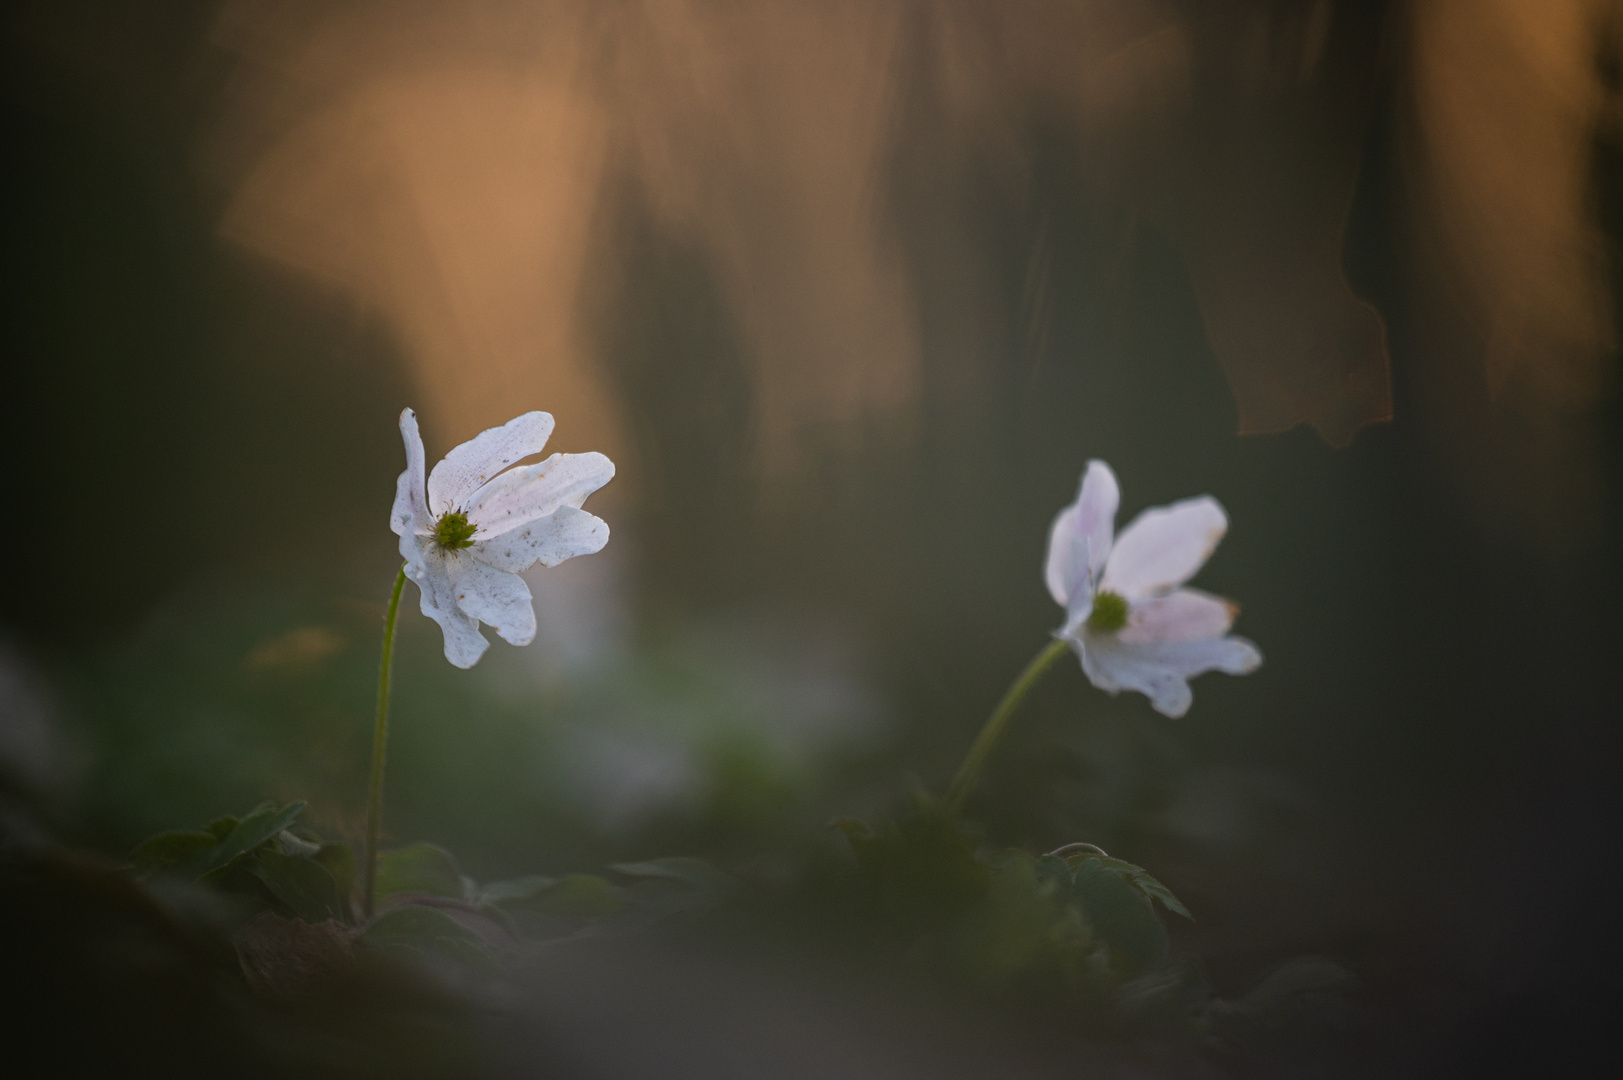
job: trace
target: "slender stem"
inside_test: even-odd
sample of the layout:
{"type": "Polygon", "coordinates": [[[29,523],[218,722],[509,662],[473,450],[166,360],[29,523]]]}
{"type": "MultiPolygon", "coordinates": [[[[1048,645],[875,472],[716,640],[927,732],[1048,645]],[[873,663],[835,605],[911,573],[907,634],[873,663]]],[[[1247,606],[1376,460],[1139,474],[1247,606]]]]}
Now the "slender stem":
{"type": "Polygon", "coordinates": [[[1056,638],[1037,654],[1010,687],[985,724],[969,751],[947,791],[945,805],[949,812],[956,813],[964,800],[973,789],[988,756],[1025,696],[1052,664],[1067,651],[1066,641],[1056,638]]]}
{"type": "Polygon", "coordinates": [[[373,913],[378,850],[381,826],[382,793],[387,740],[392,661],[396,622],[400,600],[407,577],[403,564],[394,583],[387,611],[379,673],[377,708],[372,749],[363,886],[363,918],[370,918],[373,913]]]}

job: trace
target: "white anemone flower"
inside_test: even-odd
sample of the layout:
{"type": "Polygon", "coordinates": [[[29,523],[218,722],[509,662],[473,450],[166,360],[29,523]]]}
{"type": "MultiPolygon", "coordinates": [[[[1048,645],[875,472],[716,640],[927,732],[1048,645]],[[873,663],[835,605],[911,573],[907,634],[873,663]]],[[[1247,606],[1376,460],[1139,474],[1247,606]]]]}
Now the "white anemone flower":
{"type": "Polygon", "coordinates": [[[530,590],[518,574],[538,563],[550,568],[574,556],[601,551],[610,536],[607,523],[580,508],[587,497],[614,477],[615,465],[601,453],[555,454],[538,463],[508,469],[512,464],[541,451],[555,426],[551,415],[535,410],[483,432],[449,452],[424,479],[425,457],[415,414],[408,407],[399,417],[408,464],[398,481],[390,528],[399,536],[406,575],[420,587],[422,612],[442,626],[446,659],[459,668],[470,668],[490,644],[477,628],[485,622],[513,646],[529,645],[537,630],[530,590]]]}
{"type": "Polygon", "coordinates": [[[1239,608],[1235,603],[1183,586],[1208,559],[1227,530],[1227,515],[1215,498],[1203,496],[1144,511],[1115,538],[1113,532],[1120,494],[1115,476],[1107,464],[1094,460],[1087,466],[1077,500],[1058,514],[1051,530],[1044,577],[1054,600],[1066,609],[1066,624],[1054,635],[1072,646],[1093,685],[1114,695],[1124,689],[1145,694],[1155,709],[1168,717],[1181,717],[1193,702],[1188,680],[1208,670],[1247,675],[1261,665],[1262,655],[1251,641],[1227,633],[1239,608]]]}

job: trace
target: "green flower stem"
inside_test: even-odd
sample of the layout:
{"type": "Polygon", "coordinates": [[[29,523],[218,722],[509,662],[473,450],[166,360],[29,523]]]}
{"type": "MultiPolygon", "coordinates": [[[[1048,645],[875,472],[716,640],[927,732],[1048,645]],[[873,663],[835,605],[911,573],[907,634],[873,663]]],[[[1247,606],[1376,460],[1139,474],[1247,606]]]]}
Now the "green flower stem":
{"type": "Polygon", "coordinates": [[[945,806],[950,813],[956,813],[975,785],[987,758],[1026,695],[1053,663],[1068,651],[1067,642],[1056,638],[1037,654],[1010,687],[979,733],[947,791],[945,806]]]}
{"type": "Polygon", "coordinates": [[[363,885],[363,918],[369,918],[373,915],[378,850],[381,826],[382,794],[387,738],[393,649],[398,608],[407,576],[403,564],[395,580],[387,611],[379,673],[378,698],[372,750],[363,885]]]}

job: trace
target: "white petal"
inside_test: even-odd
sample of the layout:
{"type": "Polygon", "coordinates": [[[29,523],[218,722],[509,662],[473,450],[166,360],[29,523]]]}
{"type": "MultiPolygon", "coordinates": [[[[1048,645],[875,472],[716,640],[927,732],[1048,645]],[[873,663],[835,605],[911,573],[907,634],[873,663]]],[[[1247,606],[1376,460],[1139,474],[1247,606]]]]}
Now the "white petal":
{"type": "MultiPolygon", "coordinates": [[[[1090,578],[1084,577],[1072,591],[1066,606],[1066,621],[1060,636],[1070,636],[1077,632],[1092,614],[1095,601],[1095,592],[1090,578]]],[[[1075,565],[1087,565],[1089,545],[1085,539],[1076,538],[1073,545],[1078,549],[1074,555],[1075,565]]]]}
{"type": "Polygon", "coordinates": [[[456,604],[466,615],[492,626],[503,639],[516,646],[528,645],[535,637],[536,621],[530,592],[525,582],[515,574],[500,570],[467,555],[466,549],[451,565],[451,578],[456,604]]]}
{"type": "Polygon", "coordinates": [[[1187,679],[1213,669],[1236,675],[1255,671],[1263,658],[1253,643],[1236,636],[1195,641],[1136,644],[1124,642],[1114,635],[1099,635],[1084,631],[1072,645],[1080,654],[1084,671],[1095,686],[1112,694],[1126,689],[1146,694],[1155,710],[1174,718],[1184,715],[1193,700],[1187,679]]]}
{"type": "Polygon", "coordinates": [[[1181,642],[1169,642],[1138,645],[1123,644],[1123,649],[1132,649],[1147,662],[1158,663],[1173,669],[1186,678],[1191,678],[1208,671],[1218,671],[1233,675],[1244,675],[1255,671],[1262,664],[1262,655],[1254,643],[1236,634],[1220,638],[1181,642]]]}
{"type": "Polygon", "coordinates": [[[1120,534],[1106,564],[1100,588],[1118,593],[1130,600],[1142,599],[1175,588],[1187,580],[1205,563],[1226,531],[1227,518],[1220,504],[1208,495],[1144,511],[1120,534]]]}
{"type": "Polygon", "coordinates": [[[1123,643],[1180,642],[1222,637],[1229,629],[1239,608],[1230,601],[1193,589],[1181,589],[1164,596],[1134,604],[1129,613],[1127,625],[1117,635],[1123,643]]]}
{"type": "Polygon", "coordinates": [[[553,429],[554,422],[549,413],[534,411],[522,415],[499,427],[488,429],[452,450],[433,469],[427,481],[428,505],[435,516],[463,508],[464,501],[478,489],[511,464],[541,451],[553,429]]]}
{"type": "Polygon", "coordinates": [[[546,516],[563,506],[579,508],[589,495],[605,485],[615,474],[615,465],[601,453],[555,454],[537,464],[515,468],[499,475],[473,494],[466,503],[468,519],[479,527],[478,537],[482,539],[500,535],[519,526],[546,516]]]}
{"type": "Polygon", "coordinates": [[[476,541],[467,551],[480,561],[502,571],[518,573],[537,563],[551,568],[574,556],[594,553],[602,549],[609,537],[609,528],[605,522],[588,512],[565,505],[548,516],[484,541],[476,541]]]}
{"type": "Polygon", "coordinates": [[[1145,693],[1156,710],[1170,717],[1183,716],[1192,702],[1192,693],[1185,679],[1175,671],[1162,665],[1145,662],[1132,651],[1123,649],[1119,643],[1099,635],[1085,634],[1072,645],[1080,656],[1084,672],[1094,686],[1113,695],[1125,690],[1145,693]]]}
{"type": "Polygon", "coordinates": [[[1077,500],[1057,515],[1051,530],[1045,568],[1045,580],[1055,602],[1067,607],[1085,573],[1089,582],[1096,580],[1110,553],[1114,519],[1119,503],[1119,486],[1109,466],[1100,460],[1089,461],[1083,478],[1077,500]]]}
{"type": "Polygon", "coordinates": [[[391,529],[398,535],[404,536],[410,533],[426,534],[432,529],[433,519],[427,509],[424,493],[424,451],[415,415],[409,407],[401,412],[399,423],[405,447],[407,464],[397,481],[397,493],[391,515],[391,529]]]}
{"type": "Polygon", "coordinates": [[[458,668],[470,668],[481,658],[489,643],[478,631],[478,622],[457,607],[452,569],[457,563],[474,561],[462,552],[445,552],[428,539],[408,534],[401,539],[400,550],[406,561],[406,575],[420,587],[422,613],[439,624],[443,630],[445,657],[458,668]]]}

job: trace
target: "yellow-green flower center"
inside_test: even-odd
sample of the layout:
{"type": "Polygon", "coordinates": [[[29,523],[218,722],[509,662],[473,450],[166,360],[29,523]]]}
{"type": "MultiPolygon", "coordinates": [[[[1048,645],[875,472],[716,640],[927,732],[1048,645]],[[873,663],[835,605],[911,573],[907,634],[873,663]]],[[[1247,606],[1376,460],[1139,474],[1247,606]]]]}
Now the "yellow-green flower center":
{"type": "Polygon", "coordinates": [[[465,514],[461,512],[449,512],[441,516],[434,529],[433,538],[436,544],[443,549],[454,550],[469,547],[474,543],[472,538],[477,526],[469,522],[465,514]]]}
{"type": "Polygon", "coordinates": [[[1122,629],[1127,622],[1129,608],[1126,600],[1120,595],[1107,591],[1100,591],[1095,595],[1092,612],[1087,620],[1087,626],[1092,630],[1099,633],[1114,633],[1122,629]]]}

